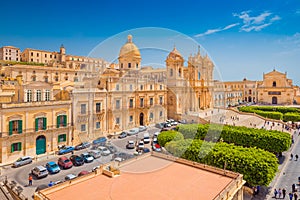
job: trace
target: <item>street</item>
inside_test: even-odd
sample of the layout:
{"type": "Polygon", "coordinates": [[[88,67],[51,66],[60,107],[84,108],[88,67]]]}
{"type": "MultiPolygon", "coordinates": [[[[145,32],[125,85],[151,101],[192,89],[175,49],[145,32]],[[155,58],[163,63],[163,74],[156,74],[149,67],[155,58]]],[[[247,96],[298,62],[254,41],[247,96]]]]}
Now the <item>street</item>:
{"type": "MultiPolygon", "coordinates": [[[[71,174],[78,175],[82,170],[88,171],[92,171],[93,168],[105,163],[112,161],[112,154],[95,159],[92,163],[86,163],[81,166],[74,166],[69,169],[61,169],[60,173],[54,174],[50,174],[44,178],[38,179],[33,175],[33,185],[28,187],[28,178],[31,171],[34,167],[40,165],[45,166],[47,162],[52,161],[57,162],[58,158],[62,156],[70,157],[73,154],[69,153],[68,154],[60,155],[49,156],[49,158],[41,161],[33,161],[33,163],[23,166],[16,168],[11,167],[13,166],[7,166],[2,169],[0,178],[3,180],[7,177],[8,181],[15,181],[17,184],[17,186],[21,186],[24,190],[23,190],[22,194],[29,199],[31,199],[34,192],[38,186],[45,184],[47,185],[51,182],[64,181],[66,175],[71,174]]],[[[132,155],[135,151],[135,149],[126,149],[126,145],[129,140],[135,141],[140,141],[143,137],[144,133],[149,132],[151,139],[154,132],[161,130],[154,127],[150,127],[146,131],[140,132],[136,135],[128,136],[122,139],[116,138],[109,141],[112,145],[116,147],[118,152],[123,152],[128,153],[132,155]]],[[[74,155],[80,155],[80,154],[88,151],[90,149],[82,149],[84,150],[74,151],[74,155]]],[[[150,143],[144,146],[151,149],[150,143]]]]}

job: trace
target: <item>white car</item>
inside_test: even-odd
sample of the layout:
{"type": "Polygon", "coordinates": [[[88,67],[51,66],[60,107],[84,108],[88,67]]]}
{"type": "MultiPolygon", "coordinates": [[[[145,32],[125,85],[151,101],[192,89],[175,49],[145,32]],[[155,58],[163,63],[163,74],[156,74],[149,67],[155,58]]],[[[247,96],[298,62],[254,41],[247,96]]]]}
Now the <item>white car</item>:
{"type": "Polygon", "coordinates": [[[138,149],[144,149],[145,145],[144,147],[144,142],[142,141],[140,141],[138,145],[138,149]]]}
{"type": "Polygon", "coordinates": [[[139,132],[142,132],[147,130],[147,127],[145,126],[139,126],[139,132]]]}
{"type": "Polygon", "coordinates": [[[48,172],[46,168],[42,166],[37,166],[33,168],[31,172],[31,173],[37,177],[38,178],[42,178],[48,176],[48,172]]]}
{"type": "Polygon", "coordinates": [[[150,143],[150,137],[149,133],[145,133],[144,136],[143,140],[145,144],[150,143]]]}
{"type": "Polygon", "coordinates": [[[65,178],[66,181],[71,180],[76,178],[77,176],[73,174],[68,174],[65,178]]]}
{"type": "Polygon", "coordinates": [[[156,132],[153,134],[153,138],[157,138],[160,133],[161,132],[156,132]]]}
{"type": "Polygon", "coordinates": [[[111,154],[111,153],[108,148],[103,146],[99,146],[98,149],[100,152],[101,150],[101,155],[103,156],[107,156],[111,154]]]}
{"type": "Polygon", "coordinates": [[[137,128],[133,128],[128,131],[128,135],[136,135],[139,131],[139,129],[137,128]]]}

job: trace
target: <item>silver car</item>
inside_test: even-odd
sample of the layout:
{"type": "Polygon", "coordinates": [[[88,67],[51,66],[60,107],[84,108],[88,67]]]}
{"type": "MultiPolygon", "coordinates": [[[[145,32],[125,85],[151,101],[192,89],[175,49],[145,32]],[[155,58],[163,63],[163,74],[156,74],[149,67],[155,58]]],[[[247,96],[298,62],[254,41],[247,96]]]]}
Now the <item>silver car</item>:
{"type": "Polygon", "coordinates": [[[32,158],[28,156],[24,156],[22,157],[21,157],[15,162],[13,164],[14,167],[17,167],[32,163],[32,158]]]}
{"type": "Polygon", "coordinates": [[[48,176],[48,172],[46,168],[42,166],[37,166],[33,168],[31,172],[31,173],[37,177],[38,178],[42,178],[48,176]]]}

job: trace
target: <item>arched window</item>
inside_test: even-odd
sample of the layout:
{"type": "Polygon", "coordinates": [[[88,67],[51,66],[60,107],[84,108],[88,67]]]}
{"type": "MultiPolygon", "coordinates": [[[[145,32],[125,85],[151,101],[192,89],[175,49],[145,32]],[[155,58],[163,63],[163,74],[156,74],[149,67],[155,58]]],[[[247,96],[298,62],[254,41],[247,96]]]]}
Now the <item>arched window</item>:
{"type": "Polygon", "coordinates": [[[272,83],[273,87],[276,87],[276,81],[273,81],[273,85],[272,83]]]}

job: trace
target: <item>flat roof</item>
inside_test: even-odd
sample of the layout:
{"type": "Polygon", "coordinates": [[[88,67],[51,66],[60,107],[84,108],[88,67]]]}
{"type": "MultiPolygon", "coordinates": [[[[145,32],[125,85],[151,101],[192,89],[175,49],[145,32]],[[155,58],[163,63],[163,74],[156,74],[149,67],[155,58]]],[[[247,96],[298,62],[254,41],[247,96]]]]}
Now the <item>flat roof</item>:
{"type": "Polygon", "coordinates": [[[124,200],[129,199],[142,199],[146,200],[161,199],[176,199],[180,200],[185,199],[199,199],[204,200],[209,199],[213,199],[229,185],[235,178],[212,172],[188,165],[153,156],[148,156],[128,163],[121,167],[120,166],[121,175],[113,178],[103,175],[95,176],[87,180],[68,186],[56,191],[51,192],[46,195],[50,200],[58,200],[62,199],[67,200],[72,200],[80,198],[83,198],[87,200],[94,199],[120,199],[124,200]]]}

